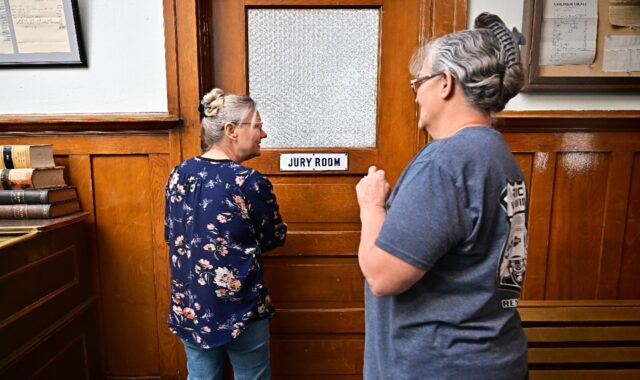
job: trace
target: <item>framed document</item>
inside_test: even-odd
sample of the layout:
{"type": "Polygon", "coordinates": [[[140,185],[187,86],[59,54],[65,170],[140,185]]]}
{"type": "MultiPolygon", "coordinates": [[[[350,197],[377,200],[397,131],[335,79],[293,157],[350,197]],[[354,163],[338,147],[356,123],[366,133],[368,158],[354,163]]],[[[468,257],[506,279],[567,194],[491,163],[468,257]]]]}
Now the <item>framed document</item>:
{"type": "Polygon", "coordinates": [[[77,0],[0,0],[0,67],[12,67],[66,65],[86,66],[86,59],[82,39],[78,9],[77,0]]]}
{"type": "Polygon", "coordinates": [[[637,91],[640,87],[640,34],[640,0],[583,0],[577,1],[543,0],[525,0],[523,31],[527,42],[523,49],[523,64],[525,71],[525,91],[604,90],[637,91]]]}

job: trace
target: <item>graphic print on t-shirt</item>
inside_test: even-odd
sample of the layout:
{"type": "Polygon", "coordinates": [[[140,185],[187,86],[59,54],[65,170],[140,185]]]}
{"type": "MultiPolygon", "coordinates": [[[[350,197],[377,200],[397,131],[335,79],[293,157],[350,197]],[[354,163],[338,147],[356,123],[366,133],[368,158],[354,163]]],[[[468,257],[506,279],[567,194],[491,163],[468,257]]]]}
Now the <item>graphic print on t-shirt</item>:
{"type": "MultiPolygon", "coordinates": [[[[507,239],[504,246],[498,266],[498,287],[503,290],[513,291],[519,293],[524,280],[527,262],[527,257],[528,235],[526,221],[527,199],[524,181],[509,182],[502,191],[500,202],[503,209],[506,212],[509,224],[509,229],[507,239]]],[[[515,307],[517,304],[517,300],[514,305],[503,303],[503,307],[515,307]]]]}

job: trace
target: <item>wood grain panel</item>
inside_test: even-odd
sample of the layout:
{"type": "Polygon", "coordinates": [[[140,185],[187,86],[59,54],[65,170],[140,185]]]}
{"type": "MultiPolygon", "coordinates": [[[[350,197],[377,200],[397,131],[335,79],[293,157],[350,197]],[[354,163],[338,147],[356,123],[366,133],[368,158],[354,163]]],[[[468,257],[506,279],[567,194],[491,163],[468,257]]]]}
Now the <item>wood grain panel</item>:
{"type": "Polygon", "coordinates": [[[177,52],[178,72],[178,96],[182,126],[181,131],[182,157],[191,157],[200,153],[200,117],[198,107],[201,95],[204,95],[200,86],[199,44],[197,38],[199,27],[207,27],[199,24],[199,20],[196,8],[197,1],[182,2],[174,8],[176,15],[177,52]]]}
{"type": "Polygon", "coordinates": [[[95,314],[92,307],[94,299],[79,307],[69,310],[63,319],[50,326],[51,331],[46,331],[47,335],[39,336],[32,343],[34,347],[23,354],[19,361],[13,362],[9,361],[1,364],[8,364],[0,373],[0,377],[4,379],[31,379],[45,380],[62,378],[72,380],[88,380],[101,378],[100,374],[96,373],[97,367],[95,352],[97,343],[93,330],[95,325],[95,314]]]}
{"type": "Polygon", "coordinates": [[[99,133],[95,132],[70,134],[60,133],[35,133],[15,135],[10,133],[2,137],[3,144],[53,144],[55,155],[81,154],[85,155],[110,154],[131,154],[164,153],[169,151],[168,131],[159,131],[157,132],[142,132],[122,133],[111,132],[99,133]]]}
{"type": "Polygon", "coordinates": [[[276,335],[272,337],[271,344],[272,360],[272,371],[275,376],[284,375],[299,376],[316,375],[361,375],[363,367],[364,336],[349,336],[301,338],[287,338],[276,335]]]}
{"type": "Polygon", "coordinates": [[[525,332],[529,341],[560,342],[567,342],[604,341],[613,342],[636,341],[640,341],[640,332],[636,326],[622,327],[594,326],[592,327],[569,327],[563,326],[561,327],[548,327],[526,328],[525,332]]]}
{"type": "Polygon", "coordinates": [[[373,164],[384,169],[390,184],[394,185],[406,165],[417,151],[419,133],[417,129],[417,121],[415,109],[414,94],[408,83],[412,78],[407,68],[408,63],[418,44],[420,25],[420,5],[418,1],[406,1],[384,0],[383,5],[381,32],[381,51],[378,96],[378,131],[377,142],[379,151],[378,160],[366,164],[373,164]]]}
{"type": "MultiPolygon", "coordinates": [[[[90,219],[92,225],[94,221],[93,214],[93,190],[91,160],[90,155],[70,155],[67,157],[66,168],[69,179],[67,183],[71,185],[76,186],[82,210],[90,213],[89,219],[90,219]]],[[[94,241],[94,238],[89,241],[94,241]]]]}
{"type": "Polygon", "coordinates": [[[635,363],[640,354],[640,348],[636,347],[595,347],[591,348],[581,347],[566,347],[561,350],[553,348],[528,348],[529,364],[544,363],[582,363],[593,364],[610,362],[612,357],[616,358],[617,362],[622,363],[635,363]]]}
{"type": "Polygon", "coordinates": [[[214,72],[214,86],[224,89],[225,92],[237,94],[247,94],[247,84],[248,80],[247,69],[246,30],[246,24],[244,5],[242,1],[232,0],[221,0],[213,2],[213,20],[215,28],[221,33],[213,32],[213,44],[215,51],[213,64],[214,72]],[[231,31],[232,29],[235,33],[222,33],[222,31],[231,31]],[[224,15],[224,17],[215,18],[215,15],[224,15]]]}
{"type": "MultiPolygon", "coordinates": [[[[86,242],[77,237],[86,234],[85,226],[80,223],[65,225],[61,223],[50,230],[33,234],[28,238],[4,247],[0,254],[0,274],[2,286],[0,297],[3,301],[4,314],[0,322],[0,366],[7,364],[8,357],[28,347],[35,335],[48,335],[44,331],[50,329],[52,322],[61,320],[73,309],[91,296],[88,268],[88,255],[86,242]],[[32,299],[27,303],[20,303],[18,309],[4,304],[21,295],[32,299]],[[48,285],[54,287],[48,291],[41,286],[48,285]],[[10,316],[7,311],[15,311],[10,316]],[[61,273],[51,274],[52,270],[61,273]],[[30,283],[34,283],[32,290],[30,283]]],[[[68,217],[67,222],[78,221],[78,217],[68,217]]]]}
{"type": "Polygon", "coordinates": [[[364,334],[364,307],[357,308],[347,308],[333,309],[321,308],[299,309],[286,309],[278,308],[278,315],[271,321],[270,330],[273,334],[283,333],[290,334],[299,334],[303,333],[312,334],[325,334],[334,333],[338,334],[353,333],[357,333],[364,334]]]}
{"type": "Polygon", "coordinates": [[[619,299],[640,299],[640,287],[639,283],[640,275],[640,153],[636,153],[633,158],[633,163],[630,178],[630,189],[628,201],[626,221],[626,227],[624,235],[620,274],[618,282],[618,293],[617,295],[619,299]]]}
{"type": "MultiPolygon", "coordinates": [[[[640,146],[640,135],[637,130],[625,132],[625,131],[610,132],[594,131],[584,131],[578,132],[570,130],[566,131],[539,132],[538,129],[543,129],[545,125],[540,125],[536,128],[529,129],[527,133],[516,130],[512,132],[507,129],[502,130],[505,140],[514,152],[610,152],[614,151],[621,152],[636,152],[640,146]]],[[[574,120],[565,122],[567,126],[578,126],[574,120]]]]}
{"type": "MultiPolygon", "coordinates": [[[[531,181],[533,176],[534,160],[535,155],[532,153],[515,153],[514,157],[524,175],[525,182],[527,185],[528,192],[530,192],[531,181]]],[[[528,201],[531,201],[529,193],[529,197],[528,201]]]]}
{"type": "Polygon", "coordinates": [[[523,299],[544,299],[546,283],[546,275],[550,237],[550,224],[554,185],[556,158],[556,153],[539,152],[535,154],[533,172],[529,187],[530,205],[528,225],[529,234],[528,259],[526,278],[522,295],[523,299]]]}
{"type": "Polygon", "coordinates": [[[152,215],[150,207],[152,200],[148,156],[98,156],[93,158],[93,171],[95,195],[95,211],[100,257],[101,289],[104,319],[107,374],[117,376],[144,376],[160,373],[157,313],[155,296],[155,282],[152,233],[152,215]],[[135,339],[136,344],[131,344],[131,339],[135,339]]]}
{"type": "MultiPolygon", "coordinates": [[[[69,174],[69,184],[76,186],[82,210],[90,213],[87,217],[88,223],[87,231],[91,261],[90,263],[91,281],[91,286],[94,293],[98,294],[101,288],[100,283],[100,268],[94,208],[94,202],[93,179],[91,157],[90,155],[78,155],[72,154],[68,156],[67,165],[67,170],[69,174]]],[[[100,342],[104,342],[103,304],[96,301],[96,320],[98,333],[100,342]]],[[[100,373],[104,373],[104,359],[106,355],[104,345],[100,344],[97,349],[98,350],[97,357],[100,358],[99,365],[101,366],[100,373]]]]}
{"type": "Polygon", "coordinates": [[[78,363],[86,363],[87,359],[86,354],[88,349],[84,336],[80,336],[70,342],[64,346],[58,348],[58,350],[43,367],[38,370],[31,379],[36,380],[44,380],[53,379],[63,374],[66,379],[84,379],[89,380],[90,376],[84,365],[78,365],[78,363]]]}
{"type": "Polygon", "coordinates": [[[640,370],[633,369],[623,370],[608,370],[605,369],[601,370],[534,370],[530,371],[530,380],[600,380],[604,379],[611,380],[637,380],[640,376],[640,370]]]}
{"type": "Polygon", "coordinates": [[[511,111],[507,110],[498,113],[492,124],[500,129],[507,128],[517,131],[525,130],[545,133],[562,131],[569,132],[577,130],[592,132],[619,132],[632,131],[638,128],[638,120],[640,120],[640,110],[543,110],[511,111]]]}
{"type": "Polygon", "coordinates": [[[423,43],[451,32],[467,28],[467,0],[438,1],[436,0],[422,0],[420,9],[421,17],[420,41],[423,43]]]}
{"type": "Polygon", "coordinates": [[[168,155],[149,155],[149,165],[151,197],[150,207],[152,235],[152,252],[155,294],[156,315],[158,347],[161,372],[166,377],[170,375],[177,378],[178,374],[178,360],[183,350],[178,338],[168,330],[167,321],[170,300],[170,278],[168,250],[164,240],[164,190],[169,171],[168,155]]]}
{"type": "Polygon", "coordinates": [[[111,114],[84,114],[44,115],[0,115],[0,127],[3,133],[21,135],[27,133],[40,133],[52,135],[70,133],[83,133],[87,131],[103,131],[107,132],[120,131],[142,131],[165,130],[177,127],[179,119],[177,115],[166,113],[149,113],[111,114]]]}
{"type": "Polygon", "coordinates": [[[0,321],[5,319],[18,312],[30,305],[44,302],[77,285],[79,280],[77,250],[76,246],[71,246],[31,263],[17,270],[0,275],[0,292],[4,306],[0,310],[0,321]],[[23,286],[30,283],[29,287],[23,286]],[[19,292],[15,291],[20,288],[19,292]]]}
{"type": "Polygon", "coordinates": [[[356,256],[360,237],[360,231],[300,231],[290,230],[287,235],[286,245],[266,254],[269,256],[307,256],[311,255],[352,256],[356,256]]]}
{"type": "Polygon", "coordinates": [[[170,169],[178,165],[182,160],[181,137],[181,133],[179,129],[175,129],[170,131],[169,132],[169,157],[170,169]]]}
{"type": "Polygon", "coordinates": [[[433,37],[439,37],[450,33],[455,30],[466,29],[466,20],[467,0],[457,0],[450,3],[439,1],[433,1],[433,12],[435,17],[432,21],[433,29],[433,37]]]}
{"type": "Polygon", "coordinates": [[[278,308],[278,302],[303,302],[308,303],[328,301],[353,301],[362,302],[364,297],[364,280],[358,265],[357,258],[280,258],[265,256],[265,277],[272,298],[278,308]]]}
{"type": "Polygon", "coordinates": [[[633,157],[632,152],[612,152],[610,169],[607,181],[604,222],[602,233],[602,244],[600,250],[600,255],[596,299],[615,299],[617,295],[618,281],[620,277],[620,269],[628,204],[633,157]]]}
{"type": "Polygon", "coordinates": [[[563,322],[570,321],[573,325],[578,324],[587,325],[587,323],[605,324],[607,322],[622,322],[629,325],[637,324],[640,319],[640,310],[638,300],[573,300],[555,301],[551,300],[537,301],[522,300],[520,304],[518,310],[522,320],[526,324],[538,325],[542,323],[547,324],[554,323],[561,326],[563,322]]]}
{"type": "Polygon", "coordinates": [[[558,153],[551,223],[551,238],[547,268],[546,299],[594,299],[596,294],[596,281],[598,273],[599,253],[601,244],[606,188],[602,183],[602,179],[607,177],[609,169],[609,155],[596,153],[558,153]]]}
{"type": "MultiPolygon", "coordinates": [[[[637,217],[631,216],[640,203],[632,204],[640,189],[633,186],[637,156],[640,149],[637,139],[640,134],[629,125],[626,130],[608,131],[598,130],[537,132],[549,124],[546,119],[543,124],[529,127],[541,127],[526,132],[504,128],[502,132],[511,149],[518,155],[533,152],[535,156],[533,175],[529,185],[531,206],[529,220],[529,256],[527,278],[523,294],[523,299],[545,299],[545,290],[550,298],[564,292],[557,289],[558,284],[549,280],[551,275],[561,278],[557,268],[552,268],[547,261],[549,254],[562,255],[555,244],[563,245],[563,249],[579,250],[588,261],[597,258],[596,263],[591,262],[581,265],[590,267],[588,274],[575,266],[582,260],[577,256],[570,260],[571,264],[565,278],[577,278],[571,283],[585,291],[570,297],[585,298],[597,297],[601,299],[624,298],[616,293],[623,288],[635,295],[626,298],[637,298],[640,294],[638,287],[631,279],[639,275],[640,263],[636,260],[628,265],[622,257],[629,252],[637,252],[639,248],[628,250],[627,245],[638,240],[631,237],[638,235],[637,217]],[[556,173],[556,157],[566,157],[573,154],[598,155],[607,157],[605,166],[582,166],[584,174],[589,181],[566,187],[575,180],[566,170],[556,173]],[[567,231],[560,233],[559,229],[572,229],[566,224],[570,219],[574,225],[571,236],[564,236],[567,231]],[[561,216],[557,211],[577,210],[577,214],[561,216]],[[582,200],[564,208],[567,200],[577,197],[582,200]],[[567,179],[562,185],[554,182],[562,178],[567,179]],[[625,277],[624,270],[634,274],[625,277]]],[[[529,125],[526,120],[504,119],[516,125],[529,125]]],[[[563,126],[580,125],[580,120],[565,120],[563,126]]],[[[594,115],[601,117],[602,126],[607,124],[603,115],[594,115]]],[[[616,126],[622,119],[609,123],[616,126]]]]}
{"type": "Polygon", "coordinates": [[[326,184],[275,184],[274,186],[283,219],[288,223],[338,223],[343,222],[359,223],[359,210],[356,199],[355,186],[356,178],[353,184],[336,184],[332,185],[326,184]]]}

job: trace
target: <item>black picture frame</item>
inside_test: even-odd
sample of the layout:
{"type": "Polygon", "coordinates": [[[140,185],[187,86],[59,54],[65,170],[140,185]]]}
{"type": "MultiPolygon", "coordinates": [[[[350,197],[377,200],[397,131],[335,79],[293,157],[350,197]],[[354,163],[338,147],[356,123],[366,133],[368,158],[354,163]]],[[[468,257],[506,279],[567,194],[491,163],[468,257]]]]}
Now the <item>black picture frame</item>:
{"type": "Polygon", "coordinates": [[[87,61],[83,42],[79,12],[77,0],[49,0],[39,1],[37,7],[32,7],[10,0],[0,0],[0,68],[51,67],[69,66],[74,67],[87,67],[87,61]],[[63,39],[52,42],[45,40],[52,35],[51,30],[56,30],[56,24],[58,33],[55,37],[63,39]],[[33,33],[29,42],[23,43],[20,39],[27,33],[33,33]],[[66,41],[63,34],[59,30],[66,30],[66,41]],[[43,37],[42,41],[36,40],[39,34],[43,37]],[[55,51],[63,44],[61,51],[55,51]]]}
{"type": "Polygon", "coordinates": [[[624,73],[603,71],[601,59],[605,35],[609,34],[620,35],[636,33],[632,28],[622,28],[611,26],[608,19],[608,8],[611,0],[597,0],[598,6],[598,20],[596,61],[590,65],[557,65],[541,66],[539,63],[541,34],[544,2],[553,0],[524,0],[523,25],[523,32],[527,42],[523,49],[523,65],[525,77],[523,92],[549,91],[637,91],[640,87],[640,72],[632,72],[624,73]]]}

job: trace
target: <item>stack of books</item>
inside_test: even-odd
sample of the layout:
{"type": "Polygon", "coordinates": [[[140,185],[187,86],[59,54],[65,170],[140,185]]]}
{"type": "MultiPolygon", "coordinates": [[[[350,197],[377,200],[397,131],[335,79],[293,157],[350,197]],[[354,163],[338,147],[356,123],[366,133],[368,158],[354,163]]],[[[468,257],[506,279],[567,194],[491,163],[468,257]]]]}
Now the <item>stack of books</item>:
{"type": "Polygon", "coordinates": [[[49,144],[40,144],[38,145],[1,145],[0,174],[0,219],[47,219],[67,215],[81,210],[76,188],[66,184],[63,174],[64,166],[55,166],[53,155],[53,146],[49,144]]]}

